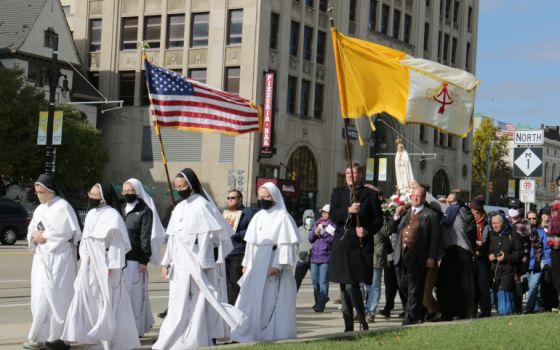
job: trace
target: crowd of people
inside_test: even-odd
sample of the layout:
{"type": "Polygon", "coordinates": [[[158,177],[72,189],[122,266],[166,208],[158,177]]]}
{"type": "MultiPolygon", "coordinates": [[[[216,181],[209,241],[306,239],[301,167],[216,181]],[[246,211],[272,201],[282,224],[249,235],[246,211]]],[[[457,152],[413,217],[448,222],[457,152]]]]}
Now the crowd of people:
{"type": "MultiPolygon", "coordinates": [[[[403,305],[402,324],[407,325],[431,321],[490,317],[493,308],[499,316],[557,309],[560,292],[560,197],[552,205],[524,214],[522,204],[516,199],[511,201],[507,212],[485,212],[483,198],[477,196],[468,203],[463,191],[455,190],[445,198],[435,199],[418,183],[410,183],[411,207],[400,206],[388,215],[380,210],[385,198],[380,189],[362,182],[362,169],[358,163],[346,168],[346,185],[333,190],[330,202],[321,207],[317,221],[314,210],[305,210],[299,229],[287,210],[280,191],[272,182],[258,188],[259,211],[243,206],[243,193],[234,189],[228,193],[226,211],[221,212],[192,169],[186,168],[174,177],[175,189],[181,199],[171,213],[167,229],[163,227],[153,200],[136,178],[123,182],[121,201],[110,184],[96,183],[88,193],[88,212],[82,229],[75,210],[51,176],[41,175],[34,184],[39,203],[28,229],[28,245],[33,251],[31,307],[33,319],[25,349],[69,349],[69,342],[92,345],[105,349],[130,349],[140,346],[139,338],[151,330],[154,323],[148,292],[148,263],[161,266],[161,279],[169,282],[169,301],[154,349],[187,349],[214,345],[218,341],[248,342],[296,338],[296,296],[301,282],[309,269],[314,290],[314,312],[324,312],[329,300],[329,283],[337,284],[344,331],[353,331],[356,320],[360,330],[367,330],[377,315],[391,317],[397,293],[403,305]],[[379,312],[382,279],[385,284],[385,306],[379,312]],[[165,255],[160,257],[160,248],[167,236],[165,255]]],[[[557,180],[560,196],[560,176],[557,180]]]]}

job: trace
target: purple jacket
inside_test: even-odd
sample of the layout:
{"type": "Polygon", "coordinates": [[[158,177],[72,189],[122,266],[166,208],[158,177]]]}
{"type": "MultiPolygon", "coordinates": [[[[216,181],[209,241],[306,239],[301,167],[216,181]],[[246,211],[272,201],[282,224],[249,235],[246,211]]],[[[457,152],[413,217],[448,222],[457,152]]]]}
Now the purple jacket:
{"type": "Polygon", "coordinates": [[[333,237],[334,236],[325,231],[318,237],[315,233],[317,226],[321,224],[325,230],[329,224],[336,228],[334,223],[329,219],[325,220],[321,218],[312,226],[309,232],[308,240],[312,245],[311,253],[310,262],[318,264],[330,262],[330,253],[333,237]]]}

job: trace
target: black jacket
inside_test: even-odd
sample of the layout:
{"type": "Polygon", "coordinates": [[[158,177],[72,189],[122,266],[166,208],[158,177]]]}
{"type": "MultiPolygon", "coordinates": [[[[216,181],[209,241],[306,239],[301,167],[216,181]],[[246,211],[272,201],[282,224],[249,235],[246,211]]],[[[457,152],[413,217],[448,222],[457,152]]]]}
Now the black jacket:
{"type": "MultiPolygon", "coordinates": [[[[420,225],[416,243],[416,253],[421,262],[431,258],[435,261],[438,261],[438,252],[440,243],[441,233],[440,216],[436,211],[424,205],[424,208],[416,215],[419,215],[420,225]]],[[[401,257],[401,249],[402,229],[412,209],[412,207],[397,220],[392,222],[391,232],[396,232],[397,236],[393,248],[393,260],[395,265],[399,264],[401,257]]]]}
{"type": "Polygon", "coordinates": [[[490,230],[487,240],[485,243],[488,254],[498,255],[502,250],[504,253],[504,260],[500,263],[496,261],[491,263],[491,272],[494,282],[492,287],[496,290],[501,289],[513,291],[515,270],[523,255],[523,245],[521,241],[521,237],[514,231],[511,231],[510,227],[505,227],[502,233],[497,233],[493,230],[490,230]]]}
{"type": "Polygon", "coordinates": [[[361,205],[359,215],[360,224],[367,232],[366,236],[362,238],[361,247],[360,241],[355,232],[357,224],[354,214],[349,219],[348,208],[351,204],[351,189],[346,186],[333,189],[330,204],[330,219],[337,225],[332,245],[329,272],[329,281],[339,283],[355,283],[364,282],[368,284],[372,284],[373,268],[373,235],[383,226],[383,217],[377,192],[363,186],[356,186],[357,200],[361,205]]]}
{"type": "Polygon", "coordinates": [[[124,216],[125,221],[132,249],[126,254],[126,260],[130,260],[137,261],[141,264],[147,264],[149,261],[152,253],[151,250],[151,237],[153,214],[151,209],[147,206],[143,200],[139,198],[137,203],[133,210],[124,216]]]}
{"type": "Polygon", "coordinates": [[[247,229],[252,218],[257,211],[257,210],[247,207],[241,206],[239,210],[243,211],[242,212],[236,231],[231,237],[233,248],[233,250],[229,253],[228,257],[239,255],[244,255],[246,246],[246,243],[244,239],[247,229]]]}

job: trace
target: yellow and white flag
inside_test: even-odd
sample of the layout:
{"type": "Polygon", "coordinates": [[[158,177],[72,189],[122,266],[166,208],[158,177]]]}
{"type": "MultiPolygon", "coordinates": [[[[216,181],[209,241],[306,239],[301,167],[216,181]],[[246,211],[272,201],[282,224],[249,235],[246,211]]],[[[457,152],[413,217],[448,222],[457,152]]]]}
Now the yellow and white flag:
{"type": "Polygon", "coordinates": [[[412,57],[403,52],[370,42],[342,35],[333,28],[331,30],[339,89],[342,116],[346,118],[357,118],[385,112],[403,124],[410,123],[427,124],[450,134],[466,138],[471,129],[476,87],[480,82],[475,76],[465,71],[442,65],[432,61],[412,57]]]}

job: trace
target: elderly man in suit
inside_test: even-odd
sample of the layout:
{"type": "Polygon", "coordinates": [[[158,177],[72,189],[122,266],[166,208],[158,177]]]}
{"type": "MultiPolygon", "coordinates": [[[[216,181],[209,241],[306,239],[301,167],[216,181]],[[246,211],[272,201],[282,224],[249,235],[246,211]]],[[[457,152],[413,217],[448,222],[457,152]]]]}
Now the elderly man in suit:
{"type": "Polygon", "coordinates": [[[435,266],[438,256],[440,233],[439,214],[425,205],[426,192],[423,187],[418,186],[414,188],[411,198],[413,206],[405,212],[404,207],[398,207],[395,212],[392,231],[397,233],[393,251],[393,257],[396,268],[399,287],[406,296],[407,300],[403,325],[422,323],[426,310],[422,304],[426,272],[435,266]]]}
{"type": "Polygon", "coordinates": [[[368,326],[365,316],[365,309],[359,283],[371,284],[373,275],[373,236],[381,227],[383,223],[383,217],[377,192],[362,185],[362,174],[360,165],[356,163],[346,169],[346,186],[335,188],[332,193],[330,204],[330,218],[336,225],[336,229],[332,243],[329,271],[329,281],[340,285],[342,304],[342,309],[345,331],[354,331],[353,317],[353,309],[355,309],[361,330],[367,330],[368,326]],[[356,198],[354,198],[352,186],[355,190],[356,198]]]}

